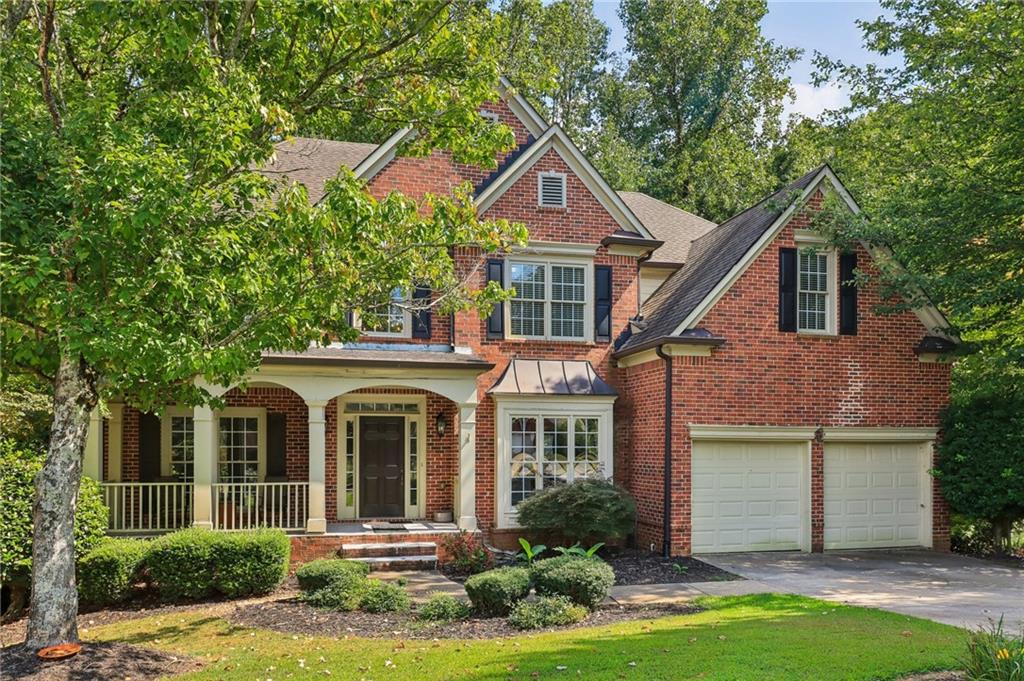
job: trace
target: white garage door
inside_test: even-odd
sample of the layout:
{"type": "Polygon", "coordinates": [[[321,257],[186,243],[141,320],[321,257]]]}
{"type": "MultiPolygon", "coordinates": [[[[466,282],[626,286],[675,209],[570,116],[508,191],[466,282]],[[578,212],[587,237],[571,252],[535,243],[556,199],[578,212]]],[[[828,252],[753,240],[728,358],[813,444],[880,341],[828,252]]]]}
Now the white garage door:
{"type": "Polygon", "coordinates": [[[824,543],[825,549],[848,548],[876,548],[927,545],[924,528],[925,502],[923,448],[920,443],[826,443],[824,450],[824,543]]]}
{"type": "Polygon", "coordinates": [[[801,549],[803,544],[807,489],[805,468],[808,452],[807,443],[718,441],[696,441],[693,448],[692,467],[692,536],[694,552],[721,552],[801,549]]]}

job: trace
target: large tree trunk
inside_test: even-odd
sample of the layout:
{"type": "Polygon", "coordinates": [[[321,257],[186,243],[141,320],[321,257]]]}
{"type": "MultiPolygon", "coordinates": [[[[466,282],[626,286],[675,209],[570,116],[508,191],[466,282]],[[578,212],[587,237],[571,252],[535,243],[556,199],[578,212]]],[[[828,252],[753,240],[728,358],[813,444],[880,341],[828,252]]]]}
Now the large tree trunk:
{"type": "Polygon", "coordinates": [[[55,382],[53,407],[54,417],[48,452],[43,467],[36,478],[36,493],[33,510],[33,544],[30,612],[26,645],[32,649],[78,640],[77,623],[78,602],[75,577],[74,521],[84,450],[91,413],[98,400],[92,373],[81,358],[68,356],[63,350],[55,382]]]}

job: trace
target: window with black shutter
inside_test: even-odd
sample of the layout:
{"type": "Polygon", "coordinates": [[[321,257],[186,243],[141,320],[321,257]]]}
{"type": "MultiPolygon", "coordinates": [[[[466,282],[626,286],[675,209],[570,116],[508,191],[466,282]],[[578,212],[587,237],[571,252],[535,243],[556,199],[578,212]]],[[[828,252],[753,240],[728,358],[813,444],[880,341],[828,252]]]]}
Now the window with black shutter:
{"type": "Polygon", "coordinates": [[[856,335],[858,319],[857,300],[857,288],[855,282],[855,271],[857,267],[857,252],[850,252],[840,255],[840,267],[839,318],[840,334],[847,335],[856,335]]]}
{"type": "Polygon", "coordinates": [[[779,248],[779,301],[778,305],[779,325],[779,330],[783,332],[795,332],[797,327],[796,319],[797,267],[797,248],[779,248]]]}
{"type": "Polygon", "coordinates": [[[595,280],[594,318],[595,328],[595,342],[610,342],[612,322],[611,318],[612,296],[612,267],[607,265],[598,265],[594,266],[595,280]]]}
{"type": "MultiPolygon", "coordinates": [[[[491,313],[487,319],[487,326],[486,335],[488,339],[500,339],[504,337],[504,319],[503,304],[498,303],[494,306],[491,313]]],[[[486,274],[488,283],[494,281],[503,287],[503,277],[504,261],[500,259],[487,260],[487,269],[486,274]]]]}
{"type": "MultiPolygon", "coordinates": [[[[428,308],[414,310],[412,314],[412,338],[418,338],[429,339],[431,335],[431,310],[428,308]]],[[[412,298],[415,306],[421,304],[425,305],[429,303],[431,296],[431,290],[427,287],[415,287],[412,298]]]]}

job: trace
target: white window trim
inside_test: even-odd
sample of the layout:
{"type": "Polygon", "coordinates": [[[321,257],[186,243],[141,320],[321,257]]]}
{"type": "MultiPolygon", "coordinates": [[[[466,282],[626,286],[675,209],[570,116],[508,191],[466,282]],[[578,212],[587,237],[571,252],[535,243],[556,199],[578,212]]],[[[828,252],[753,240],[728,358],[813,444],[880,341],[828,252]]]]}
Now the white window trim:
{"type": "Polygon", "coordinates": [[[498,113],[496,112],[485,110],[481,110],[479,113],[481,117],[487,120],[491,123],[496,124],[500,122],[500,118],[498,113]]]}
{"type": "MultiPolygon", "coordinates": [[[[496,396],[496,454],[495,497],[497,501],[497,528],[518,528],[517,512],[511,503],[511,442],[510,431],[512,417],[524,416],[540,418],[547,417],[568,417],[599,418],[598,460],[602,467],[602,477],[611,478],[614,472],[613,429],[613,409],[614,397],[579,397],[568,400],[527,398],[512,396],[496,396]]],[[[538,455],[543,444],[538,441],[538,455]]]]}
{"type": "MultiPolygon", "coordinates": [[[[412,314],[410,308],[402,307],[403,319],[403,331],[398,333],[393,332],[365,330],[361,328],[360,316],[358,311],[354,311],[352,317],[353,327],[359,330],[361,334],[369,337],[392,338],[401,338],[406,339],[412,337],[412,314]]],[[[404,299],[408,303],[410,299],[408,293],[404,299]]]]}
{"type": "MultiPolygon", "coordinates": [[[[171,421],[172,417],[194,417],[194,412],[192,408],[175,406],[167,406],[161,417],[161,448],[160,452],[161,464],[161,475],[167,477],[172,476],[171,443],[171,421]]],[[[195,465],[194,458],[194,448],[193,451],[193,466],[195,465]]]]}
{"type": "Polygon", "coordinates": [[[360,416],[374,416],[373,414],[346,413],[345,408],[347,403],[412,403],[418,406],[418,414],[397,412],[376,414],[382,416],[405,416],[404,457],[405,472],[404,479],[404,518],[425,518],[427,487],[426,470],[427,446],[428,440],[426,414],[427,407],[425,395],[366,394],[356,393],[342,396],[337,399],[337,449],[336,453],[337,469],[337,518],[357,519],[360,506],[359,472],[360,464],[359,437],[360,416]],[[354,448],[353,506],[347,505],[345,483],[347,468],[345,453],[345,428],[348,421],[353,422],[354,448]],[[410,486],[410,425],[413,420],[417,423],[419,442],[417,469],[418,492],[417,505],[409,504],[410,486]]]}
{"type": "Polygon", "coordinates": [[[557,172],[552,172],[544,171],[537,174],[537,206],[544,208],[565,208],[567,204],[567,185],[566,174],[557,172]],[[559,205],[547,204],[543,203],[542,196],[543,178],[557,178],[561,180],[562,190],[562,200],[559,205]]]}
{"type": "Polygon", "coordinates": [[[824,238],[814,233],[797,230],[795,234],[795,243],[797,250],[797,290],[796,301],[797,333],[801,335],[822,336],[837,336],[837,304],[838,258],[836,249],[827,246],[824,238]],[[808,249],[814,250],[826,254],[828,271],[827,276],[826,305],[825,313],[826,319],[826,326],[824,330],[810,329],[804,329],[799,326],[800,298],[799,277],[800,273],[799,260],[800,251],[808,249]]]}
{"type": "Polygon", "coordinates": [[[266,451],[267,442],[266,431],[266,407],[230,407],[223,410],[215,412],[214,416],[216,420],[217,430],[217,445],[214,452],[217,477],[217,483],[221,482],[219,472],[221,462],[219,445],[220,431],[220,417],[257,417],[257,449],[257,482],[264,482],[266,478],[266,462],[267,458],[266,451]]]}
{"type": "Polygon", "coordinates": [[[525,335],[512,333],[511,315],[512,299],[504,305],[504,324],[506,331],[505,337],[509,339],[530,340],[546,340],[575,343],[593,343],[593,309],[594,305],[593,294],[593,261],[588,259],[573,259],[563,256],[555,259],[522,255],[506,259],[504,269],[504,288],[507,290],[513,287],[512,280],[512,263],[544,265],[546,269],[544,287],[544,335],[525,335]],[[551,266],[584,267],[584,273],[584,330],[582,337],[552,335],[551,294],[551,266]]]}

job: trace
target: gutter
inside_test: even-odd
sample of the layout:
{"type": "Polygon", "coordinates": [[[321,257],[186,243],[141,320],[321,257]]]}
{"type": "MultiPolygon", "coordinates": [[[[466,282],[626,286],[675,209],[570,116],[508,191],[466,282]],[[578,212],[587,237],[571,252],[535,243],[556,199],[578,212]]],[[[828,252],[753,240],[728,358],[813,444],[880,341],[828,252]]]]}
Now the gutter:
{"type": "Polygon", "coordinates": [[[667,558],[671,556],[671,507],[672,435],[673,412],[672,407],[672,378],[673,374],[672,357],[665,352],[663,344],[655,348],[656,353],[665,363],[665,422],[664,447],[663,492],[663,535],[662,550],[663,556],[667,558]]]}
{"type": "Polygon", "coordinates": [[[727,342],[725,338],[707,335],[703,336],[692,335],[688,336],[681,336],[663,335],[613,353],[613,359],[619,359],[652,348],[661,349],[669,345],[718,347],[727,342]]]}

